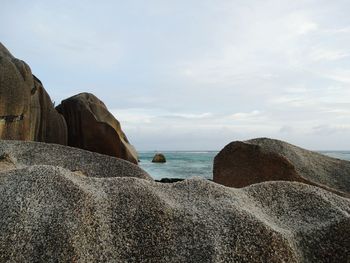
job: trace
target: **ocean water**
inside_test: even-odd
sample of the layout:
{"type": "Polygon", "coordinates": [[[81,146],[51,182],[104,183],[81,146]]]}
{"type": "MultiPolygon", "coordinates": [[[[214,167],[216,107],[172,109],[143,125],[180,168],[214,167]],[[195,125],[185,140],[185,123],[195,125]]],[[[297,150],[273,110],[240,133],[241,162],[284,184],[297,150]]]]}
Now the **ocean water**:
{"type": "Polygon", "coordinates": [[[205,151],[207,152],[199,152],[193,151],[180,152],[176,151],[162,152],[165,156],[167,161],[166,163],[151,163],[152,159],[156,152],[139,152],[139,157],[140,161],[139,165],[151,175],[154,179],[169,178],[187,178],[195,176],[200,176],[208,179],[212,179],[213,160],[217,152],[205,151]]]}
{"type": "MultiPolygon", "coordinates": [[[[219,152],[215,151],[186,151],[182,152],[178,151],[171,151],[161,152],[166,156],[167,162],[163,164],[161,163],[151,163],[152,159],[156,152],[152,151],[146,152],[139,152],[139,157],[140,161],[139,165],[146,171],[155,179],[168,178],[189,178],[194,176],[198,176],[203,177],[208,179],[212,179],[213,162],[215,155],[219,152]]],[[[350,151],[321,151],[320,153],[336,158],[347,160],[350,160],[350,151]]]]}
{"type": "Polygon", "coordinates": [[[350,151],[321,151],[319,152],[325,155],[327,155],[331,157],[345,160],[349,160],[350,162],[350,151]]]}

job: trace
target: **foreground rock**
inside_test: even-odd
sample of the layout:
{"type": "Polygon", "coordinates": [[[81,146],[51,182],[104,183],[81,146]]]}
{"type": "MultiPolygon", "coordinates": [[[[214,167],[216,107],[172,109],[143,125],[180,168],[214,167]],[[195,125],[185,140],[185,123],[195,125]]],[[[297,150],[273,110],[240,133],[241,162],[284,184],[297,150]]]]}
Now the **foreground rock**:
{"type": "Polygon", "coordinates": [[[239,141],[233,142],[224,147],[214,159],[214,174],[213,181],[231,187],[242,187],[261,182],[280,180],[301,182],[317,186],[349,198],[350,194],[350,162],[333,158],[314,152],[306,150],[282,141],[265,138],[260,138],[241,142],[239,141]]]}
{"type": "Polygon", "coordinates": [[[136,165],[119,159],[104,155],[83,150],[76,148],[52,144],[6,140],[2,142],[0,139],[0,171],[19,169],[26,169],[35,166],[50,166],[58,167],[80,176],[89,177],[105,178],[106,177],[135,177],[154,181],[147,173],[136,165]]]}
{"type": "Polygon", "coordinates": [[[165,156],[161,153],[157,153],[157,155],[156,153],[152,160],[153,163],[165,163],[166,161],[166,160],[165,156]]]}
{"type": "Polygon", "coordinates": [[[65,117],[68,128],[68,145],[99,153],[121,158],[137,164],[138,160],[137,153],[135,149],[129,142],[122,130],[120,124],[108,110],[104,103],[91,93],[82,93],[62,101],[62,103],[55,108],[65,117]]]}
{"type": "Polygon", "coordinates": [[[0,139],[30,140],[35,141],[48,142],[62,144],[67,144],[67,128],[64,118],[55,110],[50,98],[40,81],[33,75],[29,66],[24,62],[16,58],[0,43],[0,139]]]}
{"type": "Polygon", "coordinates": [[[268,182],[240,189],[229,188],[201,179],[193,179],[171,184],[163,184],[131,176],[142,174],[142,170],[129,162],[67,147],[35,143],[1,142],[0,147],[3,162],[13,162],[12,168],[7,165],[0,175],[0,262],[273,262],[347,262],[350,251],[350,201],[332,193],[309,185],[291,182],[268,182]],[[103,170],[111,161],[116,166],[103,170]],[[91,168],[94,157],[96,169],[91,168]],[[81,175],[91,170],[93,174],[81,175]],[[59,161],[59,154],[65,159],[59,161]],[[84,172],[75,172],[76,168],[84,172]]]}

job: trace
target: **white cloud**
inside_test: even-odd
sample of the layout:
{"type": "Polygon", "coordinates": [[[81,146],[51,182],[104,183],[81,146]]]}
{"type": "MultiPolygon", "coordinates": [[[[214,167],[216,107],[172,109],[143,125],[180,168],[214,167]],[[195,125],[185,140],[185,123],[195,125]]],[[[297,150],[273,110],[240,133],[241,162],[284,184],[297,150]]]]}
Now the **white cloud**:
{"type": "Polygon", "coordinates": [[[327,77],[335,81],[340,82],[347,84],[350,84],[350,68],[348,69],[339,68],[337,69],[333,69],[329,70],[326,74],[326,78],[327,77]]]}
{"type": "Polygon", "coordinates": [[[205,112],[205,113],[196,114],[190,113],[174,113],[163,117],[173,117],[177,118],[192,119],[204,119],[209,118],[213,116],[213,114],[209,112],[205,112]]]}
{"type": "Polygon", "coordinates": [[[335,125],[323,124],[325,125],[321,125],[313,127],[312,128],[312,133],[315,134],[319,135],[328,136],[337,133],[342,132],[346,132],[350,131],[350,125],[335,125]]]}
{"type": "Polygon", "coordinates": [[[350,121],[349,111],[350,85],[350,18],[346,12],[350,7],[346,1],[303,0],[231,1],[152,1],[105,1],[103,5],[94,1],[78,2],[64,0],[57,2],[36,0],[29,6],[13,0],[3,4],[0,23],[12,26],[0,28],[3,43],[18,57],[28,62],[37,76],[43,81],[46,88],[56,102],[78,92],[87,91],[94,93],[109,106],[137,148],[154,149],[157,141],[162,141],[164,148],[179,147],[196,148],[207,142],[212,149],[221,147],[230,140],[261,136],[278,137],[309,148],[350,148],[350,131],[342,126],[350,121]]]}
{"type": "Polygon", "coordinates": [[[236,120],[244,120],[253,118],[260,115],[261,114],[260,111],[256,110],[255,110],[251,112],[241,112],[232,114],[231,117],[236,120]]]}
{"type": "Polygon", "coordinates": [[[310,55],[311,60],[318,61],[324,60],[328,60],[332,61],[333,60],[337,60],[349,57],[349,53],[345,51],[341,50],[332,50],[322,49],[318,48],[318,49],[313,50],[310,55]]]}
{"type": "Polygon", "coordinates": [[[294,132],[294,128],[293,127],[288,125],[285,125],[281,127],[280,130],[281,133],[288,133],[286,134],[294,132]]]}
{"type": "Polygon", "coordinates": [[[311,21],[304,21],[302,22],[297,18],[296,17],[296,21],[299,21],[293,25],[295,27],[296,33],[300,35],[304,35],[309,33],[318,29],[318,25],[315,23],[311,21]]]}

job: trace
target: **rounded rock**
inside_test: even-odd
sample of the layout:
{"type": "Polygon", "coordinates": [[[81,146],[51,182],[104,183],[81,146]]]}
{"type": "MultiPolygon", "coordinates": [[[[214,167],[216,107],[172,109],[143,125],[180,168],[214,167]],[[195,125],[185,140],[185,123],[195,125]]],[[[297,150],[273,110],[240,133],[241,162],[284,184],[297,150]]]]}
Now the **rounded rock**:
{"type": "Polygon", "coordinates": [[[165,158],[164,154],[160,153],[159,153],[155,154],[155,155],[152,160],[153,163],[164,163],[166,162],[166,158],[165,158]]]}

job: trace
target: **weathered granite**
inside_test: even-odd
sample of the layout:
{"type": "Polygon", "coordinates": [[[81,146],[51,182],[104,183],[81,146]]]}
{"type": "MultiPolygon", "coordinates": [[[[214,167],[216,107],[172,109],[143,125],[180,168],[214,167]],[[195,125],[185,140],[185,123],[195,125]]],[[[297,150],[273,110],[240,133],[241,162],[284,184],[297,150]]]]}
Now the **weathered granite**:
{"type": "Polygon", "coordinates": [[[0,139],[28,140],[57,143],[67,145],[67,128],[64,118],[55,110],[50,98],[39,79],[33,75],[29,66],[23,61],[16,58],[0,43],[0,139]]]}
{"type": "Polygon", "coordinates": [[[40,80],[33,75],[34,79],[34,89],[31,95],[31,124],[38,126],[34,129],[34,141],[50,143],[55,143],[63,145],[67,145],[68,140],[68,136],[67,125],[65,120],[63,116],[57,112],[52,102],[50,97],[44,88],[40,80]]]}
{"type": "Polygon", "coordinates": [[[312,151],[306,150],[282,141],[266,138],[259,138],[242,142],[238,141],[233,142],[225,146],[216,156],[214,160],[213,177],[214,182],[233,187],[242,187],[261,182],[278,180],[295,181],[309,184],[317,186],[336,193],[346,197],[350,197],[350,162],[343,160],[332,158],[312,151]]]}
{"type": "Polygon", "coordinates": [[[31,90],[34,85],[31,71],[28,65],[24,62],[13,57],[11,53],[0,43],[0,139],[13,139],[28,140],[32,137],[29,117],[31,90]]]}
{"type": "Polygon", "coordinates": [[[154,181],[149,174],[136,165],[117,158],[112,157],[72,147],[62,146],[62,145],[33,142],[28,142],[9,140],[0,140],[0,171],[1,169],[1,164],[14,169],[20,169],[37,165],[51,166],[60,167],[79,174],[90,177],[120,177],[131,176],[154,181]]]}
{"type": "Polygon", "coordinates": [[[223,262],[348,262],[350,253],[350,200],[313,186],[294,182],[267,182],[240,189],[225,187],[207,180],[195,178],[172,184],[164,184],[131,176],[140,173],[141,169],[128,162],[63,146],[34,143],[12,142],[1,142],[1,154],[6,162],[14,162],[15,166],[0,173],[0,262],[223,262]],[[97,174],[99,169],[88,176],[84,175],[86,165],[93,160],[101,167],[110,165],[106,158],[110,161],[115,160],[116,168],[97,174]],[[130,168],[125,177],[116,177],[121,173],[119,169],[126,166],[130,168]],[[63,159],[58,164],[60,153],[63,159]]]}
{"type": "Polygon", "coordinates": [[[68,128],[68,145],[71,146],[120,158],[127,160],[136,164],[138,163],[138,158],[136,150],[129,142],[126,136],[122,130],[119,122],[108,110],[104,103],[91,93],[81,93],[62,101],[56,108],[64,117],[66,120],[68,128]]]}

